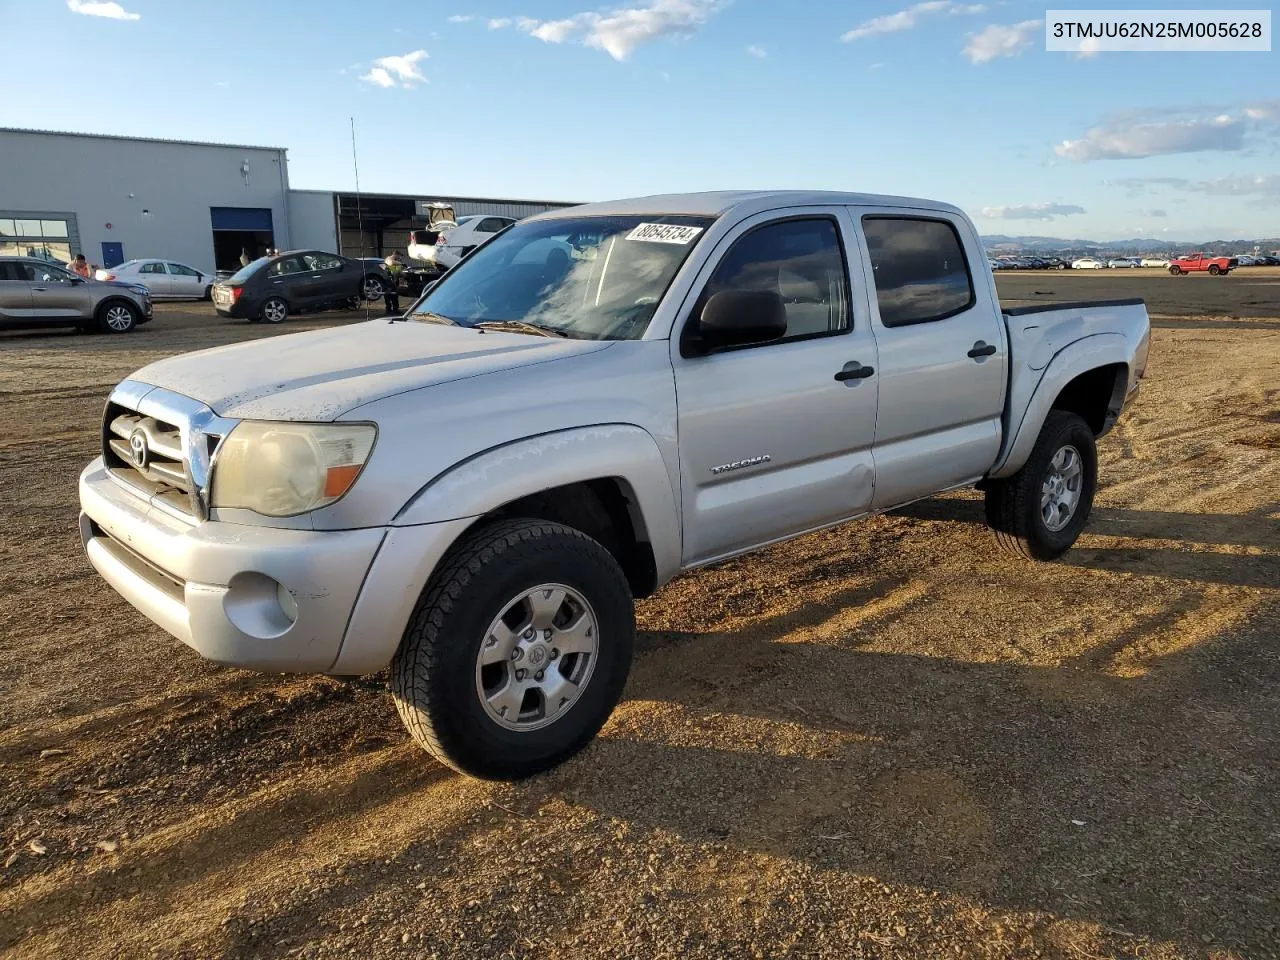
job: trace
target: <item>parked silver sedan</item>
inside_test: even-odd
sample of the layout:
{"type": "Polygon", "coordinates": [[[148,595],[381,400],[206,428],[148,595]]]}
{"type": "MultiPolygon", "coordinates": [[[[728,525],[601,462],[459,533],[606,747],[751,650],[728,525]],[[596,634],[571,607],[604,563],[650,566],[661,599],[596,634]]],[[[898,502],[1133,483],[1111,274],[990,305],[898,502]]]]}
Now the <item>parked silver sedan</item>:
{"type": "Polygon", "coordinates": [[[184,264],[156,259],[134,259],[109,268],[99,268],[95,273],[95,279],[102,281],[116,281],[140,284],[147,287],[153,299],[208,299],[215,279],[213,271],[202,271],[184,264]]]}

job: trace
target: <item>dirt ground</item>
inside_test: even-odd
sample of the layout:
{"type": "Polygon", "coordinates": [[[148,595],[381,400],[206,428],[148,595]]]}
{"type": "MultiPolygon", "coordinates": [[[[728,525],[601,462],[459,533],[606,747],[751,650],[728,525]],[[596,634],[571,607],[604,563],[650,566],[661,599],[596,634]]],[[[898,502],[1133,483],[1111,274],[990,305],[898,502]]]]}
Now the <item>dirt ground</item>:
{"type": "MultiPolygon", "coordinates": [[[[1266,958],[1280,953],[1280,270],[1178,279],[1145,275],[1008,274],[997,281],[1010,301],[1146,295],[1156,316],[1150,371],[1137,407],[1101,445],[1102,491],[1086,534],[1064,563],[1033,566],[997,553],[971,491],[936,499],[682,577],[639,607],[640,649],[623,702],[597,742],[562,768],[515,786],[473,782],[439,767],[408,741],[381,682],[262,676],[207,664],[142,618],[94,577],[77,542],[75,476],[96,451],[102,403],[113,383],[154,357],[279,331],[216,319],[206,305],[160,306],[156,322],[129,337],[0,334],[0,953],[14,957],[485,957],[1266,958]]],[[[287,331],[350,321],[332,313],[289,323],[287,331]]]]}

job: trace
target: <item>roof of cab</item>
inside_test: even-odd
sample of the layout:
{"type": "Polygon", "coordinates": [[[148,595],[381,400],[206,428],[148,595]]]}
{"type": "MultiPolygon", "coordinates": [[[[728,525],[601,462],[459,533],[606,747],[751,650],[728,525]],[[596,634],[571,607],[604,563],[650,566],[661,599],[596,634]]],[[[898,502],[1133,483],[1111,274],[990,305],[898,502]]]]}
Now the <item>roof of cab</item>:
{"type": "Polygon", "coordinates": [[[960,214],[960,210],[952,205],[924,199],[870,194],[826,191],[780,190],[776,191],[720,191],[659,195],[586,204],[544,212],[530,219],[553,219],[586,216],[623,215],[677,215],[717,217],[733,212],[743,216],[784,207],[811,206],[869,206],[911,208],[960,214]]]}

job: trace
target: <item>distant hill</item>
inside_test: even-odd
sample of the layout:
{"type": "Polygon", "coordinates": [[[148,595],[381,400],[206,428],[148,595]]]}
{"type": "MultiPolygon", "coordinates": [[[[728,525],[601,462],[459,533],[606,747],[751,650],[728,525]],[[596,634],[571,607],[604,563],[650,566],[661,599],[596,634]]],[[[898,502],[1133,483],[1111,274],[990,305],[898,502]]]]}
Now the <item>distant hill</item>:
{"type": "Polygon", "coordinates": [[[1280,248],[1280,238],[1235,241],[1211,240],[1196,242],[1162,240],[1153,238],[1137,238],[1113,241],[1099,241],[1032,236],[985,235],[980,238],[989,252],[997,255],[1030,254],[1103,254],[1109,255],[1176,254],[1203,251],[1218,254],[1235,254],[1255,252],[1271,253],[1280,248]]]}

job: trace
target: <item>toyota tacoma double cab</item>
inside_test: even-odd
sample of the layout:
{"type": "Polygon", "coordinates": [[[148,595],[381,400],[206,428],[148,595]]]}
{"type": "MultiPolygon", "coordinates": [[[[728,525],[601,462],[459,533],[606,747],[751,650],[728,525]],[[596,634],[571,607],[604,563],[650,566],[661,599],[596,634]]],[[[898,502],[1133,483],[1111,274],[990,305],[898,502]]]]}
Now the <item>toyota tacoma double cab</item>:
{"type": "Polygon", "coordinates": [[[1168,268],[1170,273],[1175,276],[1187,274],[1194,272],[1206,272],[1214,276],[1227,274],[1238,266],[1237,258],[1222,256],[1210,256],[1203,253],[1194,253],[1180,256],[1170,262],[1168,268]]]}
{"type": "Polygon", "coordinates": [[[628,678],[635,632],[633,604],[682,572],[948,490],[977,486],[985,492],[987,520],[1004,543],[1032,560],[1054,560],[1070,548],[1087,522],[1097,485],[1096,446],[1135,395],[1147,362],[1150,323],[1139,299],[1001,309],[977,230],[959,208],[919,199],[821,192],[724,192],[619,201],[565,209],[522,221],[477,248],[401,316],[174,356],[139,369],[110,393],[102,426],[102,452],[80,476],[81,533],[91,564],[130,604],[204,657],[240,667],[357,677],[390,668],[390,691],[412,738],[445,763],[472,776],[515,779],[551,767],[588,743],[610,715],[628,678]]]}

